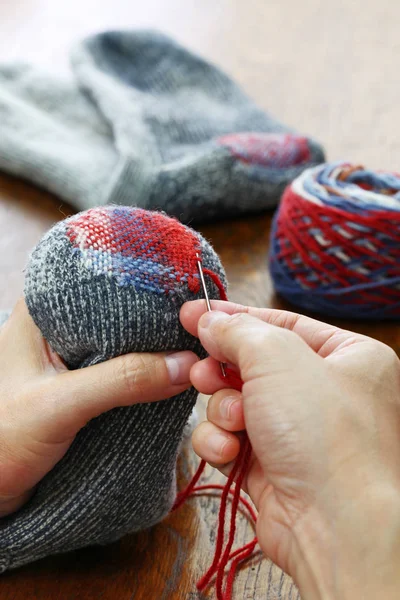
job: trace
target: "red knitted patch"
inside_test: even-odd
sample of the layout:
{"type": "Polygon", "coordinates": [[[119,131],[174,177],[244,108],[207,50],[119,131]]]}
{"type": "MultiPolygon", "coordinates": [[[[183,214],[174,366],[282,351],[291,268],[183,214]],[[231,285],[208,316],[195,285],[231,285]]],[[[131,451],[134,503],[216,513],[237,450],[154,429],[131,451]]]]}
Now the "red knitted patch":
{"type": "Polygon", "coordinates": [[[243,163],[257,165],[272,168],[286,168],[304,163],[310,159],[310,150],[306,138],[290,134],[239,133],[222,136],[217,141],[222,145],[227,146],[233,155],[243,163]]]}
{"type": "Polygon", "coordinates": [[[176,220],[160,213],[152,212],[137,208],[119,207],[105,207],[92,209],[71,218],[67,224],[67,234],[71,242],[82,254],[86,267],[91,269],[97,274],[105,274],[116,277],[120,285],[133,285],[138,288],[159,293],[177,292],[185,282],[193,293],[199,292],[199,281],[196,256],[201,250],[200,242],[194,232],[176,220]]]}

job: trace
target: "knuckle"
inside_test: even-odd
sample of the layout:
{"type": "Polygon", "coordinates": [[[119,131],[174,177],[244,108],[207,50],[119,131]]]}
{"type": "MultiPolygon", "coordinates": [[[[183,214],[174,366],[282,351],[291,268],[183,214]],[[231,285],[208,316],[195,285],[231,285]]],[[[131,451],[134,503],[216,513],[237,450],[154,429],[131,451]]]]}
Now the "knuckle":
{"type": "Polygon", "coordinates": [[[264,349],[279,348],[284,347],[288,348],[292,345],[297,343],[299,339],[297,334],[293,333],[292,331],[260,322],[261,323],[256,323],[252,329],[252,336],[248,340],[253,349],[258,352],[264,349]]]}
{"type": "Polygon", "coordinates": [[[250,310],[250,307],[248,306],[242,305],[238,303],[233,303],[232,312],[232,316],[234,316],[240,314],[248,314],[250,310]]]}
{"type": "Polygon", "coordinates": [[[376,344],[376,354],[380,359],[382,374],[384,377],[387,373],[399,375],[400,373],[400,361],[398,356],[396,352],[390,347],[382,343],[378,342],[376,344]]]}
{"type": "Polygon", "coordinates": [[[297,324],[300,320],[302,318],[300,314],[295,313],[287,311],[278,311],[275,313],[271,313],[271,317],[269,322],[277,327],[281,328],[290,332],[297,324]]]}
{"type": "Polygon", "coordinates": [[[244,344],[251,344],[255,338],[255,334],[262,328],[262,323],[257,319],[248,315],[247,313],[238,313],[233,315],[226,321],[221,322],[221,329],[222,335],[226,335],[227,339],[232,343],[235,343],[240,340],[244,344]]]}
{"type": "Polygon", "coordinates": [[[394,349],[384,344],[380,345],[383,346],[384,351],[385,359],[388,365],[394,368],[399,369],[400,367],[400,361],[398,356],[394,349]]]}
{"type": "Polygon", "coordinates": [[[385,394],[389,399],[394,393],[398,402],[400,387],[400,360],[396,353],[392,348],[381,342],[374,340],[368,340],[366,350],[364,354],[364,360],[360,360],[358,367],[358,371],[362,376],[363,387],[367,389],[369,393],[377,397],[382,398],[385,394]]]}
{"type": "Polygon", "coordinates": [[[294,358],[298,356],[299,352],[299,344],[302,343],[299,337],[291,331],[261,323],[252,328],[252,331],[244,338],[239,351],[239,362],[241,366],[243,374],[256,377],[264,374],[270,369],[270,365],[285,364],[293,363],[294,358]]]}
{"type": "Polygon", "coordinates": [[[249,320],[251,321],[252,319],[248,314],[247,312],[238,312],[230,316],[229,322],[234,326],[239,327],[246,326],[247,323],[248,325],[249,320]]]}
{"type": "Polygon", "coordinates": [[[115,376],[119,383],[122,383],[123,388],[127,391],[129,395],[136,396],[140,396],[144,394],[148,388],[150,383],[154,378],[154,374],[149,362],[148,358],[143,355],[138,354],[131,356],[127,356],[119,362],[116,368],[115,376]]]}

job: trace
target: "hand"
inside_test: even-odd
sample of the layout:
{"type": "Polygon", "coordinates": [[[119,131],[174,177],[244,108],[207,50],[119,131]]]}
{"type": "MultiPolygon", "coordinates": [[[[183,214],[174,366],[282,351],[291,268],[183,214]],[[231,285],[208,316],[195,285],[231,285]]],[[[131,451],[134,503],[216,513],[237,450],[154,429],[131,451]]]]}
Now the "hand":
{"type": "Polygon", "coordinates": [[[21,300],[8,320],[0,330],[0,517],[10,514],[19,508],[29,499],[37,484],[65,454],[77,433],[89,420],[114,407],[161,400],[178,394],[190,387],[189,376],[190,368],[198,359],[192,352],[185,352],[167,355],[161,354],[132,354],[119,357],[100,364],[76,371],[69,371],[43,338],[29,315],[25,303],[21,300]]]}
{"type": "Polygon", "coordinates": [[[204,302],[196,301],[184,305],[181,310],[181,322],[190,333],[198,336],[210,356],[192,367],[191,380],[200,392],[212,395],[208,405],[208,421],[200,425],[193,434],[193,446],[198,455],[227,473],[239,450],[240,439],[235,432],[246,429],[253,448],[253,455],[245,486],[259,512],[257,534],[260,545],[266,555],[294,577],[305,599],[356,598],[398,598],[400,590],[399,560],[400,556],[400,363],[394,352],[385,345],[367,337],[339,329],[306,317],[282,311],[244,307],[224,302],[212,302],[213,312],[205,314],[204,302]],[[227,362],[237,368],[244,383],[242,394],[232,389],[222,380],[217,360],[227,362]]]}

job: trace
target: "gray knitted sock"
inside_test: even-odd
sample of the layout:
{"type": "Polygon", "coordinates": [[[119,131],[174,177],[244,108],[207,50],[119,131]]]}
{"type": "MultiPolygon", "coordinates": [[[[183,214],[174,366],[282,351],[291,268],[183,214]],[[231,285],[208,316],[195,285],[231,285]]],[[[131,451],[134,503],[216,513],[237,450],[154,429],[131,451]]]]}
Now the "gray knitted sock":
{"type": "MultiPolygon", "coordinates": [[[[198,340],[188,334],[179,323],[178,313],[183,301],[203,297],[196,265],[196,252],[202,257],[205,270],[211,270],[207,281],[210,297],[219,298],[219,290],[212,277],[225,284],[225,276],[217,255],[200,235],[165,215],[132,208],[111,206],[80,213],[54,226],[45,236],[33,252],[27,269],[25,295],[30,313],[46,339],[72,369],[94,364],[130,351],[147,352],[189,349],[203,355],[198,340]]],[[[40,483],[34,496],[18,513],[0,520],[0,572],[54,553],[63,552],[87,545],[108,543],[128,533],[152,526],[169,512],[175,497],[175,474],[177,453],[184,429],[196,400],[196,390],[191,389],[177,397],[164,401],[114,409],[92,420],[80,431],[66,455],[40,483]]]]}
{"type": "Polygon", "coordinates": [[[72,64],[76,81],[64,82],[27,67],[4,67],[0,69],[0,169],[27,178],[57,194],[79,209],[110,203],[126,204],[149,208],[160,208],[186,222],[205,220],[256,211],[275,206],[285,186],[307,167],[324,161],[324,153],[317,143],[294,133],[258,108],[231,79],[219,70],[160,33],[143,31],[102,33],[87,39],[72,51],[72,64]]]}

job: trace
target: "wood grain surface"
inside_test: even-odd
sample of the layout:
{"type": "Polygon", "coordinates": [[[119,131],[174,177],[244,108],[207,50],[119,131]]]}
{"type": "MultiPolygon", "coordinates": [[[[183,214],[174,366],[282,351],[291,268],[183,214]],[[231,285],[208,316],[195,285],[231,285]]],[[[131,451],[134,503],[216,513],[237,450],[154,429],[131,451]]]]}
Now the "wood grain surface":
{"type": "MultiPolygon", "coordinates": [[[[282,0],[278,1],[252,0],[148,0],[144,3],[127,0],[70,0],[66,3],[49,0],[18,0],[0,3],[0,61],[21,60],[34,61],[50,69],[67,70],[67,47],[80,36],[99,29],[131,26],[160,28],[223,67],[266,109],[300,130],[313,135],[324,143],[330,159],[344,158],[374,167],[398,169],[400,138],[398,134],[398,98],[400,94],[400,78],[393,76],[396,68],[395,56],[400,47],[397,26],[400,15],[400,4],[389,0],[338,0],[334,3],[322,3],[318,0],[282,0]]],[[[126,538],[108,547],[85,549],[62,556],[48,558],[0,577],[0,600],[193,600],[198,598],[194,583],[209,563],[214,547],[218,501],[210,496],[191,501],[178,512],[150,531],[126,538]]],[[[12,306],[22,291],[24,267],[29,251],[51,224],[72,211],[59,200],[22,182],[0,174],[0,309],[12,306]]],[[[271,214],[207,226],[201,230],[220,253],[228,274],[231,299],[245,304],[289,308],[274,293],[268,273],[267,262],[271,214]]],[[[234,598],[238,600],[299,600],[299,595],[291,579],[258,553],[241,571],[236,581],[234,598]]],[[[400,354],[400,328],[395,324],[337,323],[389,343],[400,354]]],[[[188,449],[180,461],[180,486],[188,480],[195,467],[196,459],[188,449]]],[[[238,545],[250,540],[254,532],[245,518],[240,518],[237,540],[238,545]]],[[[209,468],[205,479],[215,482],[224,480],[209,468]]],[[[206,398],[200,398],[199,405],[204,413],[206,398]]],[[[212,589],[204,597],[215,598],[212,589]]]]}

